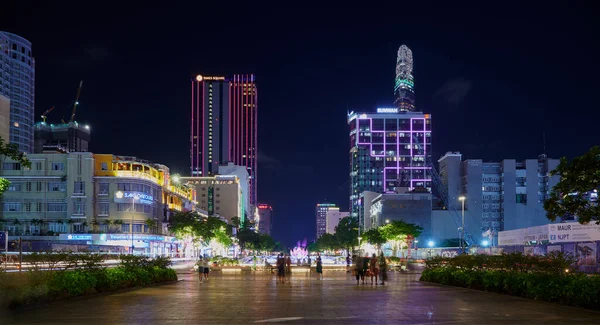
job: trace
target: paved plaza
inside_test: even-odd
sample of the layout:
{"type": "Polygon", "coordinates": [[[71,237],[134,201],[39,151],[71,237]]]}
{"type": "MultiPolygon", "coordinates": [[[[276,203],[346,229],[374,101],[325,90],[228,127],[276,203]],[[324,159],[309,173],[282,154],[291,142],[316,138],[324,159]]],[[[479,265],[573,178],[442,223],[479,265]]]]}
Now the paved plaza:
{"type": "Polygon", "coordinates": [[[178,283],[108,295],[59,302],[1,315],[0,324],[145,324],[309,324],[507,324],[600,324],[600,313],[484,292],[428,284],[417,282],[419,275],[393,273],[387,286],[356,285],[347,273],[340,272],[326,272],[324,281],[307,275],[295,274],[290,283],[276,284],[275,277],[263,273],[247,274],[213,275],[209,282],[200,284],[193,274],[182,274],[178,283]]]}

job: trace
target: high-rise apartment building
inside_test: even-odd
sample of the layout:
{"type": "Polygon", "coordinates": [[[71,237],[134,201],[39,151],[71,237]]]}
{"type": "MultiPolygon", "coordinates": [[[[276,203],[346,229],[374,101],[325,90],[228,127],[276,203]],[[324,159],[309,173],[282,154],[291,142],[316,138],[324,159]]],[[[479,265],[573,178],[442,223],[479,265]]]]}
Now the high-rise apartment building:
{"type": "Polygon", "coordinates": [[[240,222],[245,223],[246,212],[244,208],[244,203],[242,185],[239,178],[234,175],[214,175],[216,176],[198,177],[180,177],[180,181],[185,184],[195,187],[197,202],[197,208],[206,212],[207,216],[216,216],[221,217],[231,223],[234,217],[239,218],[240,222]]]}
{"type": "Polygon", "coordinates": [[[342,218],[349,216],[349,212],[344,212],[340,211],[340,208],[336,207],[332,207],[330,208],[329,208],[326,214],[326,233],[333,234],[335,233],[335,229],[339,223],[342,218]]]}
{"type": "Polygon", "coordinates": [[[258,232],[262,234],[266,234],[271,235],[272,229],[273,210],[272,207],[266,204],[259,204],[257,208],[257,216],[254,221],[258,223],[258,232]]]}
{"type": "Polygon", "coordinates": [[[10,138],[10,100],[6,97],[0,94],[0,136],[4,142],[4,143],[8,143],[10,138]]]}
{"type": "Polygon", "coordinates": [[[32,55],[32,51],[31,42],[20,36],[10,33],[0,31],[0,94],[10,99],[10,122],[9,139],[5,139],[6,142],[17,144],[20,150],[27,153],[32,153],[34,145],[34,129],[33,131],[34,117],[35,69],[35,61],[32,55]]]}
{"type": "MultiPolygon", "coordinates": [[[[431,191],[431,167],[427,165],[427,161],[431,156],[431,115],[418,112],[401,111],[396,108],[378,108],[376,114],[349,113],[348,120],[350,131],[350,215],[358,218],[360,206],[360,194],[365,191],[380,193],[394,193],[421,187],[431,191]]],[[[358,221],[363,225],[363,219],[358,221]]]]}
{"type": "Polygon", "coordinates": [[[559,180],[559,176],[550,176],[549,172],[557,167],[559,159],[548,159],[545,155],[541,155],[536,159],[528,159],[520,162],[513,159],[505,159],[500,162],[484,162],[480,159],[474,159],[462,160],[462,155],[458,152],[447,152],[439,161],[439,169],[442,182],[447,189],[449,203],[454,204],[454,208],[460,212],[463,206],[458,197],[465,195],[465,219],[466,227],[475,238],[480,238],[481,232],[489,230],[495,233],[502,230],[509,230],[547,224],[546,212],[543,207],[543,203],[548,197],[551,190],[559,180]]]}
{"type": "Polygon", "coordinates": [[[414,80],[413,73],[413,59],[412,52],[406,45],[402,45],[398,50],[396,68],[396,75],[394,89],[394,96],[395,98],[394,103],[396,108],[400,111],[415,111],[415,103],[414,80]]]}
{"type": "Polygon", "coordinates": [[[316,237],[317,239],[327,232],[327,214],[329,210],[337,209],[339,212],[339,208],[334,204],[325,203],[321,203],[316,205],[316,237]]]}
{"type": "Polygon", "coordinates": [[[211,176],[218,173],[219,165],[226,165],[231,161],[234,165],[245,166],[249,175],[249,193],[248,198],[251,205],[256,205],[257,193],[257,93],[254,74],[248,75],[235,75],[231,77],[198,75],[192,82],[192,100],[190,149],[191,161],[191,176],[195,177],[204,176],[211,176]]]}

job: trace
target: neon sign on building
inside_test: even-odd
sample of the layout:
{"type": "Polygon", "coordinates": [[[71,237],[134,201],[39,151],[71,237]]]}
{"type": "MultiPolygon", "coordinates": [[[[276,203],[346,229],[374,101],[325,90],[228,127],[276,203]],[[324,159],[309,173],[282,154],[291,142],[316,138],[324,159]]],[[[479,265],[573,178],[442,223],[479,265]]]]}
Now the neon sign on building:
{"type": "Polygon", "coordinates": [[[398,113],[398,108],[377,108],[377,113],[398,113]]]}

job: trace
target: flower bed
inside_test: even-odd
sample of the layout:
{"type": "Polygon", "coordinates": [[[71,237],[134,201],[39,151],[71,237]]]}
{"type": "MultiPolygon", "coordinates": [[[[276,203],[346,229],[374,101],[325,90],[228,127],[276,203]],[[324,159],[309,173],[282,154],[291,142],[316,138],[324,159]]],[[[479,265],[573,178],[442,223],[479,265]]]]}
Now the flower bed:
{"type": "Polygon", "coordinates": [[[600,276],[596,275],[591,276],[569,271],[569,267],[572,263],[572,258],[560,254],[544,257],[525,256],[520,254],[508,254],[499,256],[462,256],[450,259],[437,258],[427,263],[420,280],[448,285],[500,293],[533,299],[592,309],[600,310],[600,276]],[[487,260],[486,264],[480,262],[487,260]]]}
{"type": "Polygon", "coordinates": [[[171,262],[166,258],[151,259],[135,256],[121,256],[121,263],[118,267],[107,269],[102,264],[89,261],[97,258],[92,255],[84,255],[78,254],[76,258],[88,260],[89,264],[78,264],[74,268],[47,270],[36,269],[23,273],[0,273],[0,305],[4,306],[15,307],[36,303],[58,300],[73,297],[108,292],[112,292],[124,289],[144,286],[178,280],[176,272],[168,267],[171,262]]]}

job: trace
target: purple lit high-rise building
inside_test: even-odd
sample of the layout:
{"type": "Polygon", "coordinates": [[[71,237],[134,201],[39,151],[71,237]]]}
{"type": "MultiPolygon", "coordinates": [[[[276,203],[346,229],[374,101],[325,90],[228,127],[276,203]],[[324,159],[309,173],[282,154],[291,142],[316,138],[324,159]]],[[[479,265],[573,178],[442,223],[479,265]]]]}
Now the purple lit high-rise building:
{"type": "Polygon", "coordinates": [[[234,75],[230,77],[198,75],[191,83],[192,97],[190,147],[191,169],[191,176],[211,176],[219,173],[219,166],[226,165],[232,163],[246,168],[249,175],[249,191],[247,200],[252,206],[256,206],[257,198],[257,92],[254,74],[234,75]]]}
{"type": "MultiPolygon", "coordinates": [[[[377,108],[376,113],[361,113],[349,112],[347,119],[350,129],[350,216],[362,219],[359,214],[361,205],[367,204],[361,196],[362,192],[381,193],[401,192],[418,188],[424,188],[431,192],[431,166],[427,164],[431,159],[431,115],[416,111],[415,101],[412,52],[405,44],[398,49],[395,71],[396,75],[394,90],[394,107],[386,108],[377,108]]],[[[358,220],[362,226],[364,220],[358,220]]]]}
{"type": "Polygon", "coordinates": [[[360,194],[365,191],[381,193],[391,193],[421,187],[431,191],[431,168],[426,164],[431,157],[431,115],[418,112],[400,111],[396,108],[378,108],[376,114],[348,113],[348,123],[350,127],[350,204],[351,216],[358,217],[360,201],[360,194]]]}

